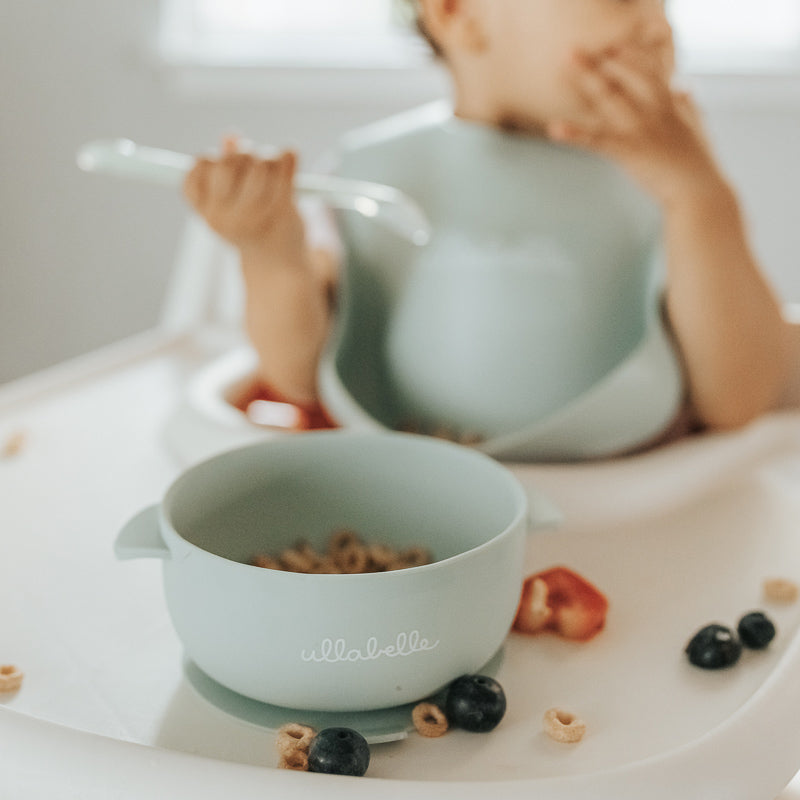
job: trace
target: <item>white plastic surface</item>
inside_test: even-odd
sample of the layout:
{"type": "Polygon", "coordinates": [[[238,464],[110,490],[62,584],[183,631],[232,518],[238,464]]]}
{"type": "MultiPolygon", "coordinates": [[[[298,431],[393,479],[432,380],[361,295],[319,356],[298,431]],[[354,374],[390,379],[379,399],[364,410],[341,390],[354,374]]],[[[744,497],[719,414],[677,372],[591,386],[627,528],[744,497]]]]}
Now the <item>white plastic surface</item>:
{"type": "Polygon", "coordinates": [[[568,513],[563,532],[533,539],[526,567],[531,570],[565,562],[605,590],[612,602],[606,631],[583,646],[549,637],[510,636],[498,677],[509,695],[509,713],[497,731],[484,737],[456,731],[437,741],[411,736],[403,742],[375,747],[368,779],[347,779],[277,771],[271,736],[222,713],[196,695],[182,675],[180,650],[163,606],[157,562],[116,562],[111,547],[118,528],[133,512],[158,498],[180,468],[161,445],[161,431],[200,355],[186,341],[132,353],[75,373],[62,370],[51,380],[0,390],[0,445],[17,432],[26,433],[20,453],[0,461],[4,555],[0,562],[0,599],[5,609],[0,661],[22,667],[26,679],[20,692],[0,699],[0,797],[27,800],[60,797],[123,800],[159,796],[182,800],[235,796],[242,800],[289,795],[300,798],[524,798],[528,800],[601,800],[699,798],[772,800],[800,766],[800,605],[767,607],[780,633],[766,653],[746,653],[736,669],[706,674],[687,665],[681,650],[695,629],[714,619],[732,625],[743,612],[761,606],[760,581],[770,574],[800,579],[800,413],[774,414],[741,433],[688,440],[650,454],[601,464],[514,468],[522,481],[537,485],[568,513]],[[589,734],[578,746],[556,745],[541,733],[540,714],[554,704],[573,710],[586,720],[589,734]]]}

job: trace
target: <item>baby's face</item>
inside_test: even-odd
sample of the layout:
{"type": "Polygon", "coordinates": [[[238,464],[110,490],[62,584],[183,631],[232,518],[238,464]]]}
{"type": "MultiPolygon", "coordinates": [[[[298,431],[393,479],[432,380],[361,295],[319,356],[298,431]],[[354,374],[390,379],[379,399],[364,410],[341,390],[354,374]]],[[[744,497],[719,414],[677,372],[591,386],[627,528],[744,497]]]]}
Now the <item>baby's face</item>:
{"type": "Polygon", "coordinates": [[[520,127],[538,129],[555,120],[573,118],[580,114],[581,103],[568,78],[570,61],[578,51],[591,56],[600,56],[625,48],[630,49],[648,70],[655,70],[668,82],[674,68],[674,56],[671,29],[666,17],[663,0],[476,0],[484,18],[488,44],[485,63],[498,115],[504,122],[520,127]]]}

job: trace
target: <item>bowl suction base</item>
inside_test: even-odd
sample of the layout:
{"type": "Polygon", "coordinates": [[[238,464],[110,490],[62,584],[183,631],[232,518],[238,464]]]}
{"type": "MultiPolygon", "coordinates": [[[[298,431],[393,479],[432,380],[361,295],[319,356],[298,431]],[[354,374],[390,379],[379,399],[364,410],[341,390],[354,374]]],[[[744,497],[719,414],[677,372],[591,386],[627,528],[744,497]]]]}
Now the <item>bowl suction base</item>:
{"type": "MultiPolygon", "coordinates": [[[[318,730],[333,726],[349,727],[359,731],[371,745],[404,739],[413,728],[411,713],[416,703],[369,711],[341,712],[298,710],[264,703],[237,693],[225,687],[207,675],[191,660],[184,658],[183,669],[188,682],[199,696],[220,710],[244,722],[275,732],[285,724],[295,722],[307,725],[318,730]]],[[[479,672],[494,677],[502,664],[503,652],[502,646],[479,672]]]]}

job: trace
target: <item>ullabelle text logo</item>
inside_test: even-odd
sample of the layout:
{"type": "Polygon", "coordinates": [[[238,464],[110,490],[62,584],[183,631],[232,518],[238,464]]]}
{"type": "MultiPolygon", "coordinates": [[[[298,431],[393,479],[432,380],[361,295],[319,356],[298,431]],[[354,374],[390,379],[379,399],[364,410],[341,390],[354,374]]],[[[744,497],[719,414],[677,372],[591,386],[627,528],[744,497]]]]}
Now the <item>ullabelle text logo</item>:
{"type": "Polygon", "coordinates": [[[327,663],[373,661],[383,658],[393,658],[410,656],[416,653],[434,650],[438,647],[440,640],[433,642],[422,636],[418,630],[407,632],[400,632],[389,644],[381,645],[377,637],[369,637],[362,648],[353,647],[343,638],[324,638],[317,647],[309,651],[304,648],[301,653],[301,658],[304,662],[327,663]]]}

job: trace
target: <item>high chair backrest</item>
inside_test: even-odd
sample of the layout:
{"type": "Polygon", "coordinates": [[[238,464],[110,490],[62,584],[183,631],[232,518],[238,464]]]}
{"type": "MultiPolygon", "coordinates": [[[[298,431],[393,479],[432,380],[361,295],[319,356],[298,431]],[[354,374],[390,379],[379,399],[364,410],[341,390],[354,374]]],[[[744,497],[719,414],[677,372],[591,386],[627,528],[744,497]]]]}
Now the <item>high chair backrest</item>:
{"type": "Polygon", "coordinates": [[[198,216],[190,215],[184,228],[178,245],[175,262],[162,307],[160,323],[164,329],[177,333],[187,332],[208,326],[237,329],[242,325],[243,290],[236,251],[221,239],[198,216]]]}

